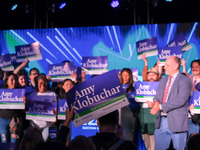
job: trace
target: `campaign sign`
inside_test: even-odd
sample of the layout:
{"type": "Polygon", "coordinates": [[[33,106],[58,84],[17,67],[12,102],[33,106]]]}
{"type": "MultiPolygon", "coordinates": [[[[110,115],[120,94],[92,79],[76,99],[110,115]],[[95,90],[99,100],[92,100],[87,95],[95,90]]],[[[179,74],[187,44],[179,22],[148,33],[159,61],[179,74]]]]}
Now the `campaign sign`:
{"type": "Polygon", "coordinates": [[[66,113],[65,112],[68,107],[67,100],[65,99],[58,99],[58,110],[57,108],[58,112],[58,120],[65,120],[66,116],[65,118],[66,113]]]}
{"type": "Polygon", "coordinates": [[[83,57],[82,60],[82,71],[85,71],[87,75],[88,74],[97,75],[104,73],[108,71],[108,57],[106,56],[100,56],[96,57],[83,57]]]}
{"type": "Polygon", "coordinates": [[[132,73],[133,77],[134,82],[135,81],[138,81],[138,69],[136,68],[131,68],[132,73]]]}
{"type": "Polygon", "coordinates": [[[146,57],[154,56],[158,54],[157,47],[157,37],[153,37],[155,38],[151,38],[143,40],[136,42],[137,51],[138,57],[138,59],[142,59],[142,54],[145,53],[146,55],[146,57]]]}
{"type": "Polygon", "coordinates": [[[0,109],[25,109],[25,104],[23,99],[22,98],[24,95],[25,97],[25,89],[0,89],[0,109]]]}
{"type": "Polygon", "coordinates": [[[194,114],[200,114],[200,92],[196,91],[194,91],[193,94],[193,96],[191,96],[191,101],[193,105],[194,103],[194,109],[190,111],[194,114]]]}
{"type": "Polygon", "coordinates": [[[135,82],[135,86],[136,92],[135,101],[140,102],[145,102],[149,101],[153,102],[153,99],[156,94],[156,92],[158,88],[159,82],[135,82]]]}
{"type": "Polygon", "coordinates": [[[179,46],[175,47],[172,47],[158,48],[158,58],[161,62],[161,64],[159,65],[164,66],[165,64],[165,62],[168,57],[172,56],[176,56],[181,59],[183,58],[182,50],[183,49],[179,46]]]}
{"type": "Polygon", "coordinates": [[[97,123],[97,119],[93,119],[95,120],[92,120],[78,127],[75,127],[73,123],[71,123],[71,140],[75,138],[75,137],[79,135],[83,135],[87,137],[95,135],[98,131],[99,133],[99,129],[97,123]]]}
{"type": "Polygon", "coordinates": [[[10,54],[4,54],[6,55],[1,55],[0,58],[0,66],[3,71],[13,71],[14,69],[13,65],[12,64],[11,57],[10,59],[10,54]]]}
{"type": "Polygon", "coordinates": [[[167,46],[169,47],[173,47],[180,46],[182,47],[182,51],[184,52],[192,48],[192,46],[188,43],[184,37],[183,33],[181,33],[178,35],[171,41],[169,43],[167,46]]]}
{"type": "Polygon", "coordinates": [[[26,61],[27,58],[29,61],[33,61],[42,59],[42,57],[40,49],[40,42],[34,42],[34,43],[26,45],[15,46],[17,61],[18,62],[22,62],[26,61]]]}
{"type": "Polygon", "coordinates": [[[16,54],[10,54],[11,63],[14,64],[18,63],[17,62],[16,54]]]}
{"type": "Polygon", "coordinates": [[[77,69],[76,68],[73,64],[66,62],[68,63],[62,63],[50,65],[48,67],[48,75],[51,76],[51,80],[54,82],[58,81],[62,81],[67,78],[73,80],[74,82],[74,78],[72,77],[71,76],[71,75],[74,71],[75,73],[77,69]]]}
{"type": "Polygon", "coordinates": [[[77,127],[92,120],[102,116],[111,112],[118,109],[128,105],[129,103],[121,86],[116,70],[112,70],[103,74],[90,79],[81,83],[80,83],[74,87],[69,91],[66,94],[67,101],[69,107],[74,106],[74,110],[75,116],[73,122],[75,126],[76,127],[77,127]]]}
{"type": "Polygon", "coordinates": [[[57,103],[53,102],[48,102],[33,100],[28,100],[27,104],[28,106],[28,111],[26,113],[26,119],[29,120],[37,120],[48,121],[52,121],[52,122],[56,121],[56,114],[55,116],[53,112],[57,106],[57,103]]]}

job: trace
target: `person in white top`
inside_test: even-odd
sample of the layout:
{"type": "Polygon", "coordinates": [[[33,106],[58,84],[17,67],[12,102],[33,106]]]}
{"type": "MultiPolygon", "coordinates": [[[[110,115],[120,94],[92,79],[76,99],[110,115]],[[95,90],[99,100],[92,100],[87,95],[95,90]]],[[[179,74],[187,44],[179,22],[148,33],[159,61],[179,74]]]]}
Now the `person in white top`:
{"type": "MultiPolygon", "coordinates": [[[[27,99],[29,100],[51,102],[57,102],[57,97],[56,93],[52,91],[48,91],[48,81],[46,77],[42,74],[39,75],[39,76],[35,78],[36,90],[38,90],[29,95],[27,99]]],[[[42,132],[42,133],[44,140],[47,140],[48,136],[48,133],[49,127],[54,123],[52,122],[37,120],[31,120],[30,122],[30,126],[39,128],[42,132]]],[[[55,109],[56,111],[56,108],[55,109]]]]}

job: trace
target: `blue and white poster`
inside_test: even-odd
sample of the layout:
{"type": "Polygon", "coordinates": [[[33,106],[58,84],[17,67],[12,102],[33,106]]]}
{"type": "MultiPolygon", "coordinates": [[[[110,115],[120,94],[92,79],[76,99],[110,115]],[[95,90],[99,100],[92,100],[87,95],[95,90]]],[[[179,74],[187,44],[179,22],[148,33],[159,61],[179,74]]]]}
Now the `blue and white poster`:
{"type": "Polygon", "coordinates": [[[99,129],[97,123],[97,119],[93,119],[95,120],[92,120],[78,127],[75,127],[73,123],[71,123],[71,139],[73,139],[77,136],[79,135],[83,135],[87,137],[95,135],[98,131],[99,133],[99,129]]]}
{"type": "Polygon", "coordinates": [[[184,52],[187,51],[193,47],[188,43],[183,34],[184,33],[181,33],[176,36],[175,37],[172,41],[171,40],[167,46],[169,47],[173,47],[180,46],[182,47],[182,51],[184,52]]]}
{"type": "Polygon", "coordinates": [[[74,66],[73,63],[69,63],[67,62],[65,63],[53,64],[48,66],[48,75],[51,76],[51,80],[54,82],[58,81],[62,81],[66,79],[66,78],[70,79],[74,81],[76,79],[72,77],[71,78],[71,74],[74,72],[77,72],[77,67],[74,66]]]}
{"type": "Polygon", "coordinates": [[[77,127],[94,119],[98,118],[111,112],[118,109],[128,105],[129,103],[123,90],[116,70],[112,70],[103,74],[90,79],[81,83],[80,83],[74,87],[69,91],[66,94],[67,101],[68,103],[68,107],[74,106],[74,112],[75,116],[73,122],[75,126],[76,127],[77,127]]]}
{"type": "Polygon", "coordinates": [[[57,103],[53,102],[48,102],[33,100],[28,100],[27,104],[28,106],[28,111],[26,113],[26,119],[29,120],[36,120],[49,121],[53,122],[56,121],[56,116],[53,111],[54,111],[56,107],[57,109],[57,103]]]}
{"type": "Polygon", "coordinates": [[[0,109],[25,109],[25,104],[23,99],[22,98],[24,95],[25,97],[25,89],[0,89],[0,109]]]}
{"type": "Polygon", "coordinates": [[[132,73],[133,77],[133,79],[135,82],[138,81],[138,69],[136,68],[131,68],[132,73]]]}
{"type": "Polygon", "coordinates": [[[17,62],[16,58],[16,54],[10,54],[11,63],[14,64],[18,63],[17,62]]]}
{"type": "Polygon", "coordinates": [[[181,59],[183,58],[182,49],[180,46],[175,46],[177,47],[172,47],[158,48],[158,58],[161,62],[161,64],[159,65],[164,66],[165,64],[165,62],[168,57],[172,56],[176,56],[181,59]]]}
{"type": "Polygon", "coordinates": [[[200,92],[196,91],[194,91],[193,93],[193,97],[192,95],[190,100],[192,103],[193,105],[194,103],[194,109],[190,111],[194,114],[200,114],[200,92]]]}
{"type": "Polygon", "coordinates": [[[142,103],[149,101],[153,102],[153,99],[156,94],[156,92],[158,88],[159,82],[135,82],[135,87],[136,93],[135,100],[138,102],[144,102],[142,103]]]}
{"type": "Polygon", "coordinates": [[[26,61],[27,58],[30,61],[41,60],[42,58],[41,52],[40,49],[40,42],[34,42],[34,43],[26,45],[15,46],[16,54],[17,62],[22,62],[26,61]]]}
{"type": "Polygon", "coordinates": [[[14,70],[14,66],[12,64],[11,58],[10,54],[4,54],[6,55],[1,55],[0,58],[0,66],[3,71],[13,71],[14,70]]]}
{"type": "Polygon", "coordinates": [[[158,54],[157,47],[157,37],[153,37],[155,38],[151,38],[143,40],[136,42],[137,52],[138,59],[142,59],[142,54],[145,53],[146,55],[146,57],[154,56],[158,54]]]}
{"type": "Polygon", "coordinates": [[[108,57],[106,56],[100,56],[96,57],[83,57],[82,60],[82,71],[85,71],[87,75],[88,74],[97,75],[104,73],[108,71],[108,57]]]}
{"type": "Polygon", "coordinates": [[[67,100],[65,99],[58,99],[58,110],[57,108],[58,112],[58,120],[65,120],[66,116],[65,118],[66,113],[65,113],[67,108],[68,108],[67,100]]]}

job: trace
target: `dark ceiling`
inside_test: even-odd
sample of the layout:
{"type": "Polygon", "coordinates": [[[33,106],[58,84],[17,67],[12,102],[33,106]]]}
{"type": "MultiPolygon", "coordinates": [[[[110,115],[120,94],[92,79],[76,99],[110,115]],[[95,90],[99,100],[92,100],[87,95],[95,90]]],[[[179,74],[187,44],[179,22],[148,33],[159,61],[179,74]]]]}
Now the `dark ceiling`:
{"type": "Polygon", "coordinates": [[[110,4],[112,0],[65,0],[66,6],[62,9],[59,9],[60,4],[65,1],[63,0],[7,0],[0,4],[0,20],[0,29],[8,29],[41,28],[64,27],[89,26],[116,25],[148,24],[161,23],[166,23],[179,22],[183,23],[192,22],[200,22],[200,17],[199,4],[198,0],[174,0],[171,2],[167,2],[164,0],[119,0],[120,5],[116,8],[112,8],[110,4]],[[15,10],[11,11],[11,8],[15,2],[18,6],[15,10]]]}

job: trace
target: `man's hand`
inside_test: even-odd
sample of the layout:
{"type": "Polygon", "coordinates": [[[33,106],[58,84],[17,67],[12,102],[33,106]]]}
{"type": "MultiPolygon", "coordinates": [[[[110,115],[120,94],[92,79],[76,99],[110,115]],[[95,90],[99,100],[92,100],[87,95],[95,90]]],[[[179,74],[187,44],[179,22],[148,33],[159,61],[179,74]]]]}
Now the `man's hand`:
{"type": "Polygon", "coordinates": [[[153,115],[157,114],[160,110],[160,106],[158,105],[161,104],[157,101],[155,101],[155,103],[153,107],[150,111],[151,114],[153,115]]]}
{"type": "Polygon", "coordinates": [[[149,108],[153,108],[153,107],[155,103],[151,102],[152,101],[147,101],[148,106],[149,108]]]}

